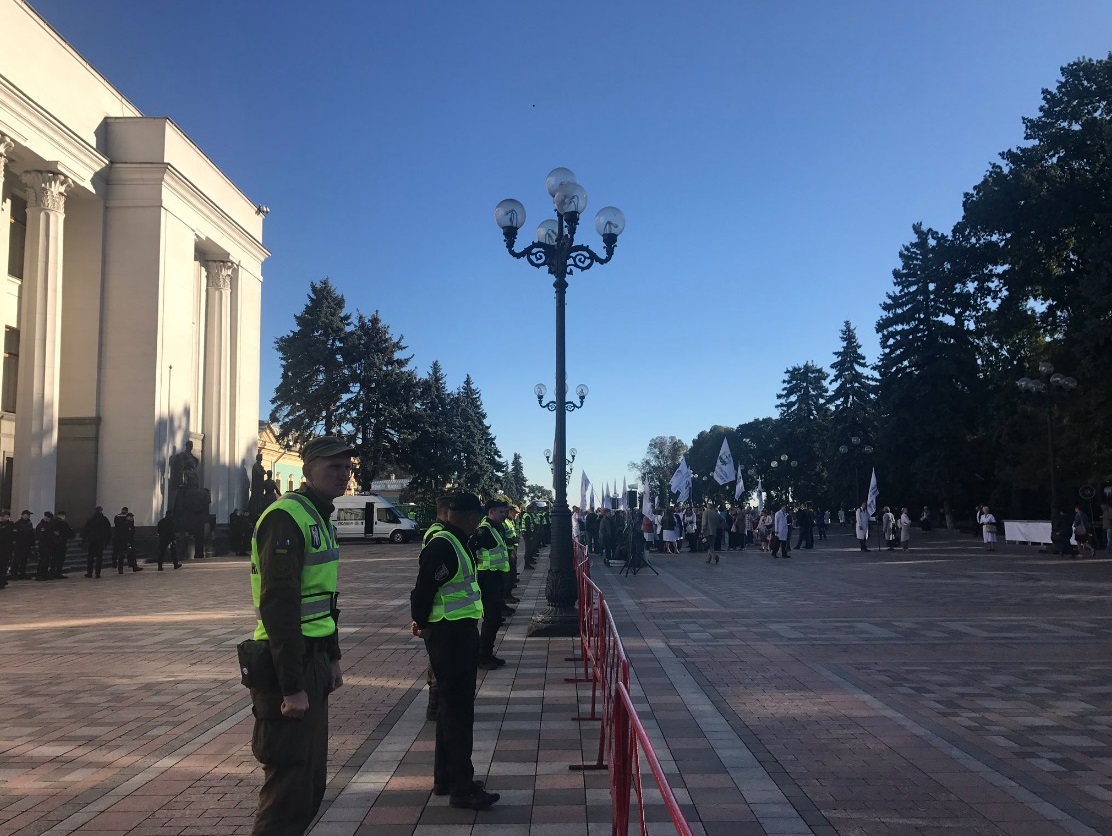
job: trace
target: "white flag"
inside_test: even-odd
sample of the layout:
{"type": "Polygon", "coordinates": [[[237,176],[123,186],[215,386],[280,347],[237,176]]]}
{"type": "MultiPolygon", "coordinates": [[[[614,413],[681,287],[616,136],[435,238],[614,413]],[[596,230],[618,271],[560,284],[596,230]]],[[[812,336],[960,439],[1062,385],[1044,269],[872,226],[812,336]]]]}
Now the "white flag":
{"type": "Polygon", "coordinates": [[[624,511],[629,511],[627,496],[628,491],[626,480],[623,476],[623,481],[622,492],[620,498],[620,509],[624,511]]]}
{"type": "Polygon", "coordinates": [[[641,509],[644,516],[652,518],[653,514],[653,505],[647,483],[644,487],[642,503],[642,507],[641,509]]]}
{"type": "Polygon", "coordinates": [[[720,486],[734,480],[737,475],[731,451],[728,445],[727,439],[724,437],[714,472],[714,479],[720,486]]]}
{"type": "Polygon", "coordinates": [[[735,503],[740,501],[745,492],[742,473],[740,468],[738,468],[736,476],[735,497],[735,503]]]}
{"type": "Polygon", "coordinates": [[[763,479],[759,478],[756,491],[757,507],[758,514],[763,514],[764,507],[763,484],[763,479]]]}
{"type": "Polygon", "coordinates": [[[678,501],[683,502],[689,499],[691,495],[691,472],[686,462],[686,458],[681,456],[681,461],[676,471],[671,478],[669,485],[671,492],[679,494],[678,501]]]}
{"type": "Polygon", "coordinates": [[[879,495],[879,489],[875,469],[873,467],[867,502],[867,510],[870,516],[876,513],[877,499],[879,495]]]}
{"type": "Polygon", "coordinates": [[[594,485],[591,483],[590,490],[589,503],[588,507],[593,510],[596,506],[596,499],[594,485]]]}
{"type": "Polygon", "coordinates": [[[586,510],[586,504],[588,488],[590,484],[589,480],[585,471],[581,471],[581,476],[580,497],[579,506],[581,510],[586,510]]]}

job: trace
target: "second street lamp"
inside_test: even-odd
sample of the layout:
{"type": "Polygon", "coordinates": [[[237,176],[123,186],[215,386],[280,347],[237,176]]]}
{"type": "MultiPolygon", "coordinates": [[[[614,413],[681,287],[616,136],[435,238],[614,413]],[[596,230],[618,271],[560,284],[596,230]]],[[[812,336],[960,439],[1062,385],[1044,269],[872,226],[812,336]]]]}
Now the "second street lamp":
{"type": "MultiPolygon", "coordinates": [[[[565,349],[565,317],[567,276],[611,261],[619,236],[625,228],[625,217],[616,207],[605,207],[595,215],[594,226],[602,238],[605,255],[601,256],[585,245],[574,243],[581,216],[587,205],[587,194],[568,168],[555,168],[546,177],[546,189],[553,199],[556,217],[545,221],[537,228],[535,241],[519,250],[514,249],[519,231],[525,222],[525,207],[515,199],[502,200],[495,208],[495,221],[502,230],[507,250],[513,258],[524,259],[535,268],[545,268],[552,277],[556,296],[556,344],[555,385],[556,401],[564,401],[562,408],[554,401],[550,408],[555,414],[554,461],[566,460],[566,417],[568,413],[565,349]]],[[[545,592],[548,608],[533,618],[528,631],[529,636],[578,636],[577,589],[573,559],[570,510],[567,503],[567,482],[553,474],[555,497],[552,512],[552,536],[545,592]]],[[[587,396],[586,387],[576,388],[581,400],[587,396]]],[[[544,392],[540,384],[535,392],[543,402],[544,392]]]]}

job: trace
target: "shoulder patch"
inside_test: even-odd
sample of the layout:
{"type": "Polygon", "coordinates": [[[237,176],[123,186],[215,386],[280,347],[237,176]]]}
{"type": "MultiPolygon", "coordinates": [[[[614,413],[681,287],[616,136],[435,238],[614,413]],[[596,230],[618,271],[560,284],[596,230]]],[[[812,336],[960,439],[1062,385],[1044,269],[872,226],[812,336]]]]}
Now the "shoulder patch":
{"type": "Polygon", "coordinates": [[[309,526],[309,530],[312,546],[314,548],[319,548],[321,545],[321,534],[320,527],[315,524],[309,526]]]}
{"type": "Polygon", "coordinates": [[[437,570],[434,574],[434,579],[442,582],[448,579],[449,575],[447,567],[442,565],[437,570]]]}
{"type": "Polygon", "coordinates": [[[275,554],[287,554],[291,551],[292,543],[290,539],[286,538],[275,544],[275,554]]]}

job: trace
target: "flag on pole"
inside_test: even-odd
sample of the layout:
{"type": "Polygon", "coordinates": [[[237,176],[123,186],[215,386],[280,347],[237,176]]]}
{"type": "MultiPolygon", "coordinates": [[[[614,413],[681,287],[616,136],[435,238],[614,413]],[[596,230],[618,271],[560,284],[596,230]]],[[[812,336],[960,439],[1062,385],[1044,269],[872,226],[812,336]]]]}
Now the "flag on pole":
{"type": "Polygon", "coordinates": [[[714,479],[720,486],[736,479],[737,473],[731,451],[728,445],[727,439],[724,437],[714,472],[714,479]]]}
{"type": "Polygon", "coordinates": [[[602,502],[602,507],[605,509],[612,509],[612,502],[609,484],[608,482],[604,482],[602,502]]]}
{"type": "Polygon", "coordinates": [[[595,489],[593,484],[591,484],[590,488],[589,503],[588,507],[593,510],[596,506],[596,502],[595,489]]]}
{"type": "Polygon", "coordinates": [[[867,510],[870,516],[876,513],[877,499],[879,496],[879,489],[875,469],[873,467],[867,502],[867,510]]]}
{"type": "Polygon", "coordinates": [[[681,457],[681,461],[676,471],[671,478],[669,485],[671,492],[679,494],[677,502],[683,502],[691,498],[691,472],[687,464],[685,457],[681,457]]]}
{"type": "Polygon", "coordinates": [[[627,495],[628,491],[626,480],[623,476],[622,492],[620,499],[620,509],[624,511],[629,511],[627,495]]]}
{"type": "Polygon", "coordinates": [[[735,503],[740,501],[745,492],[742,472],[740,468],[738,468],[736,474],[735,499],[735,503]]]}
{"type": "Polygon", "coordinates": [[[585,510],[586,508],[587,493],[590,483],[585,471],[581,471],[581,476],[580,497],[579,506],[581,510],[585,510]]]}
{"type": "Polygon", "coordinates": [[[641,511],[644,516],[652,518],[653,514],[653,505],[647,484],[644,486],[641,511]]]}
{"type": "Polygon", "coordinates": [[[758,514],[763,514],[764,506],[763,483],[763,479],[759,478],[756,491],[757,507],[758,514]]]}

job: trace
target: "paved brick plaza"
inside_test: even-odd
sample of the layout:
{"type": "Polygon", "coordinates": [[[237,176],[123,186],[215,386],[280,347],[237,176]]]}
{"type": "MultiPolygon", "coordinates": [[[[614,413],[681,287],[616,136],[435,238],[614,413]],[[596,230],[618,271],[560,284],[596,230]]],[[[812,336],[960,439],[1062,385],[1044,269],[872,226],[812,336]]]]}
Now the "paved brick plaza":
{"type": "MultiPolygon", "coordinates": [[[[986,556],[972,538],[917,536],[913,552],[859,554],[851,537],[835,527],[831,540],[783,562],[754,551],[723,553],[723,564],[710,567],[687,554],[655,560],[661,574],[623,578],[597,564],[594,575],[613,607],[636,673],[634,693],[696,833],[726,836],[757,834],[1112,834],[1112,561],[1063,561],[1017,545],[986,556]]],[[[0,596],[0,834],[248,834],[259,773],[249,751],[250,710],[236,673],[234,646],[250,629],[245,559],[218,559],[170,570],[43,583],[14,582],[0,596]]],[[[569,772],[566,765],[592,755],[598,727],[569,720],[590,692],[566,684],[570,640],[524,641],[527,616],[543,592],[543,575],[528,573],[523,603],[499,651],[511,665],[482,679],[478,703],[476,765],[504,799],[487,814],[456,811],[430,795],[431,725],[423,722],[423,648],[408,633],[408,599],[417,546],[346,545],[341,573],[346,686],[334,696],[330,793],[314,836],[610,833],[606,774],[569,772]]],[[[653,833],[671,833],[660,805],[652,805],[653,833]]]]}

